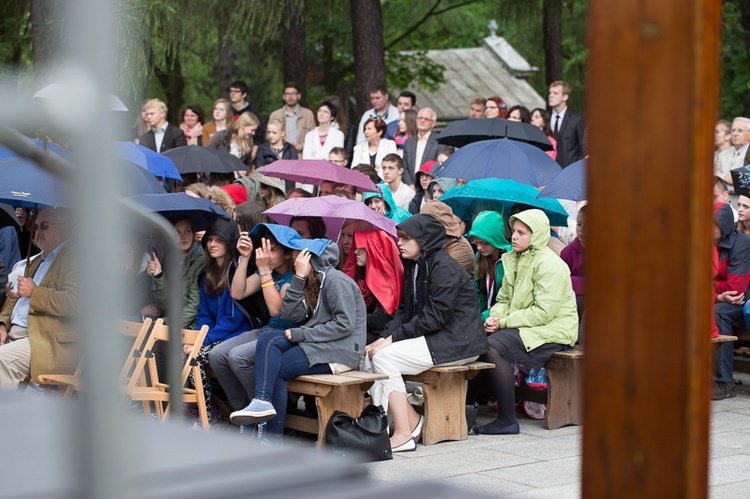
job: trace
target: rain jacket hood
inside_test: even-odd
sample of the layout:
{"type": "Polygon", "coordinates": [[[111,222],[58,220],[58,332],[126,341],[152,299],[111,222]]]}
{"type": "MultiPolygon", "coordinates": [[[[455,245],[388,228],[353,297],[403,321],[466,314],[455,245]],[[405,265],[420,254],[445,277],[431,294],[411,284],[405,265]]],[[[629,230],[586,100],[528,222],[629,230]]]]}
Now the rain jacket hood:
{"type": "Polygon", "coordinates": [[[725,203],[716,203],[714,206],[714,221],[721,230],[722,234],[722,237],[718,244],[719,246],[728,248],[731,247],[736,231],[736,227],[733,214],[730,206],[725,203]]]}
{"type": "Polygon", "coordinates": [[[420,213],[411,217],[398,225],[397,227],[405,232],[415,239],[420,244],[423,255],[431,252],[442,248],[446,233],[445,229],[438,219],[432,215],[424,214],[420,213]]]}
{"type": "Polygon", "coordinates": [[[454,178],[436,178],[432,180],[428,186],[428,190],[429,198],[433,200],[433,186],[436,184],[440,185],[440,186],[445,193],[450,189],[454,187],[458,186],[458,180],[454,178]]]}
{"type": "Polygon", "coordinates": [[[380,190],[380,192],[364,192],[362,201],[366,204],[369,199],[377,197],[383,200],[386,205],[386,217],[398,223],[407,219],[411,214],[406,210],[397,205],[393,199],[391,191],[387,184],[381,183],[377,184],[377,186],[380,190]]]}
{"type": "Polygon", "coordinates": [[[504,222],[501,215],[494,211],[482,211],[476,217],[472,224],[472,228],[468,235],[470,237],[477,237],[491,244],[496,248],[502,251],[510,251],[512,248],[511,244],[506,240],[504,233],[504,222]]]}
{"type": "MultiPolygon", "coordinates": [[[[380,230],[355,231],[353,248],[364,248],[367,253],[367,261],[365,271],[365,283],[383,308],[389,315],[393,315],[399,305],[403,291],[404,275],[404,269],[401,261],[398,248],[390,235],[380,230]]],[[[356,281],[357,268],[355,251],[349,251],[343,272],[356,281]]]]}
{"type": "Polygon", "coordinates": [[[209,236],[213,235],[221,237],[226,243],[233,260],[235,261],[240,257],[236,247],[239,236],[239,231],[237,223],[234,220],[219,218],[210,224],[201,241],[204,251],[208,254],[206,246],[209,236]]]}
{"type": "Polygon", "coordinates": [[[460,225],[460,220],[454,215],[451,207],[446,204],[439,201],[431,201],[425,204],[420,213],[431,215],[438,219],[445,228],[447,236],[456,237],[461,237],[462,233],[460,225]]]}
{"type": "Polygon", "coordinates": [[[547,246],[550,239],[550,225],[548,217],[542,210],[536,209],[529,209],[521,212],[510,217],[509,222],[511,229],[516,220],[519,220],[528,226],[532,232],[529,250],[533,251],[547,246]]]}

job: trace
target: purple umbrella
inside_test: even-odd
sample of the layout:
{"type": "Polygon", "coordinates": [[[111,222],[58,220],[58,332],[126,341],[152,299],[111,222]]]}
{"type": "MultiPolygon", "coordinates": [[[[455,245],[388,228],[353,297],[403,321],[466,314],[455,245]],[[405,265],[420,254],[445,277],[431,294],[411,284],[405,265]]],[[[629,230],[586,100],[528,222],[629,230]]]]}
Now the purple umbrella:
{"type": "Polygon", "coordinates": [[[287,160],[281,159],[259,169],[265,175],[302,183],[315,185],[319,187],[325,181],[329,181],[354,186],[360,192],[378,192],[379,190],[373,182],[365,175],[361,173],[324,160],[287,160]]]}
{"type": "Polygon", "coordinates": [[[337,196],[326,196],[314,198],[293,198],[285,201],[265,211],[268,216],[278,223],[284,225],[289,225],[293,217],[308,216],[315,216],[322,217],[326,225],[326,237],[336,241],[343,225],[347,219],[363,220],[395,237],[397,236],[396,226],[395,222],[377,213],[361,202],[342,198],[337,196]]]}

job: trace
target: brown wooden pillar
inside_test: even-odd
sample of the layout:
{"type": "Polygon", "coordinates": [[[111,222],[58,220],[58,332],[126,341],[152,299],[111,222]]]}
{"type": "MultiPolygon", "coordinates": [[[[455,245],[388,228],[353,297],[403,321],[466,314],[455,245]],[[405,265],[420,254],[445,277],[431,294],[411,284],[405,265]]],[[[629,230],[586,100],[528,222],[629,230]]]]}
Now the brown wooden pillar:
{"type": "Polygon", "coordinates": [[[584,498],[706,497],[711,351],[709,344],[710,333],[712,132],[717,115],[721,3],[717,0],[589,0],[589,34],[590,65],[587,86],[587,120],[590,130],[589,194],[590,204],[587,221],[587,302],[582,493],[584,498]]]}

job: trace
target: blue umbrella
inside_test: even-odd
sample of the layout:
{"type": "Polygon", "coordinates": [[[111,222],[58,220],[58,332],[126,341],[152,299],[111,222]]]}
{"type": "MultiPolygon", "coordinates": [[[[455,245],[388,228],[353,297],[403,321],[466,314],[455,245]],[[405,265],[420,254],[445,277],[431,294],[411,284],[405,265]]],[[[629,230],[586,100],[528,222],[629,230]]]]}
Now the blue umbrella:
{"type": "Polygon", "coordinates": [[[219,218],[231,219],[227,213],[207,199],[192,197],[184,193],[172,193],[170,194],[145,194],[134,196],[130,199],[149,211],[158,213],[168,219],[181,218],[190,218],[195,231],[206,230],[211,223],[219,218]]]}
{"type": "Polygon", "coordinates": [[[71,206],[70,185],[42,168],[32,161],[18,157],[0,158],[0,201],[15,207],[31,208],[71,206]]]}
{"type": "Polygon", "coordinates": [[[538,196],[540,198],[545,198],[566,199],[576,201],[587,200],[586,185],[586,178],[587,160],[584,159],[571,164],[565,168],[554,178],[545,187],[538,196]]]}
{"type": "Polygon", "coordinates": [[[145,169],[158,178],[162,179],[167,178],[182,181],[182,178],[172,160],[147,148],[131,142],[115,142],[115,153],[120,157],[145,169]]]}
{"type": "Polygon", "coordinates": [[[519,204],[541,209],[549,217],[551,226],[568,226],[568,214],[560,203],[554,199],[537,199],[538,189],[509,179],[495,179],[489,178],[470,181],[464,185],[452,188],[441,196],[439,200],[452,208],[455,215],[464,220],[472,220],[474,214],[484,210],[492,210],[497,211],[507,216],[515,205],[519,204]]]}
{"type": "Polygon", "coordinates": [[[434,176],[463,179],[468,180],[490,178],[512,179],[522,183],[538,187],[544,186],[561,171],[560,166],[539,148],[525,143],[508,139],[486,140],[472,143],[461,148],[443,163],[431,172],[434,176]]]}
{"type": "MultiPolygon", "coordinates": [[[[36,146],[43,150],[47,150],[51,152],[59,154],[61,156],[66,157],[71,153],[59,145],[53,142],[48,141],[44,141],[37,139],[30,139],[36,146]]],[[[18,157],[18,155],[12,151],[4,147],[0,146],[0,158],[5,158],[18,157]]]]}

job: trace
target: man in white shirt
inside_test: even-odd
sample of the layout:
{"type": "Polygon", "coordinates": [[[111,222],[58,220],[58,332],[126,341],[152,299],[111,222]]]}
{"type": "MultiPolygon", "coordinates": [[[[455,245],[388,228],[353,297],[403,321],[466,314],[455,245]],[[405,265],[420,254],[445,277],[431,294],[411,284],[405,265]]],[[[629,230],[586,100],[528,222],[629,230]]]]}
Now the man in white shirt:
{"type": "Polygon", "coordinates": [[[385,156],[382,161],[381,167],[384,182],[388,185],[395,203],[404,209],[408,209],[409,204],[415,195],[415,191],[413,189],[402,182],[402,175],[404,171],[403,161],[398,154],[391,153],[385,156]]]}
{"type": "Polygon", "coordinates": [[[437,116],[435,112],[430,108],[425,107],[418,112],[417,119],[417,135],[411,137],[405,142],[403,150],[403,162],[404,166],[403,181],[409,185],[413,185],[416,172],[426,161],[436,160],[438,155],[448,147],[438,143],[432,133],[432,131],[436,124],[437,116]]]}
{"type": "Polygon", "coordinates": [[[750,119],[743,117],[738,117],[733,120],[731,128],[731,141],[733,146],[719,153],[714,170],[714,174],[719,177],[727,183],[731,192],[733,192],[730,170],[741,167],[745,165],[745,158],[748,151],[748,144],[750,144],[750,119]]]}
{"type": "Polygon", "coordinates": [[[365,112],[362,117],[359,124],[357,139],[357,144],[362,144],[366,142],[364,134],[364,125],[367,120],[372,117],[379,117],[387,124],[399,121],[399,111],[397,107],[392,105],[389,100],[389,94],[387,89],[384,85],[380,85],[373,88],[370,93],[370,98],[373,108],[365,112]]]}

